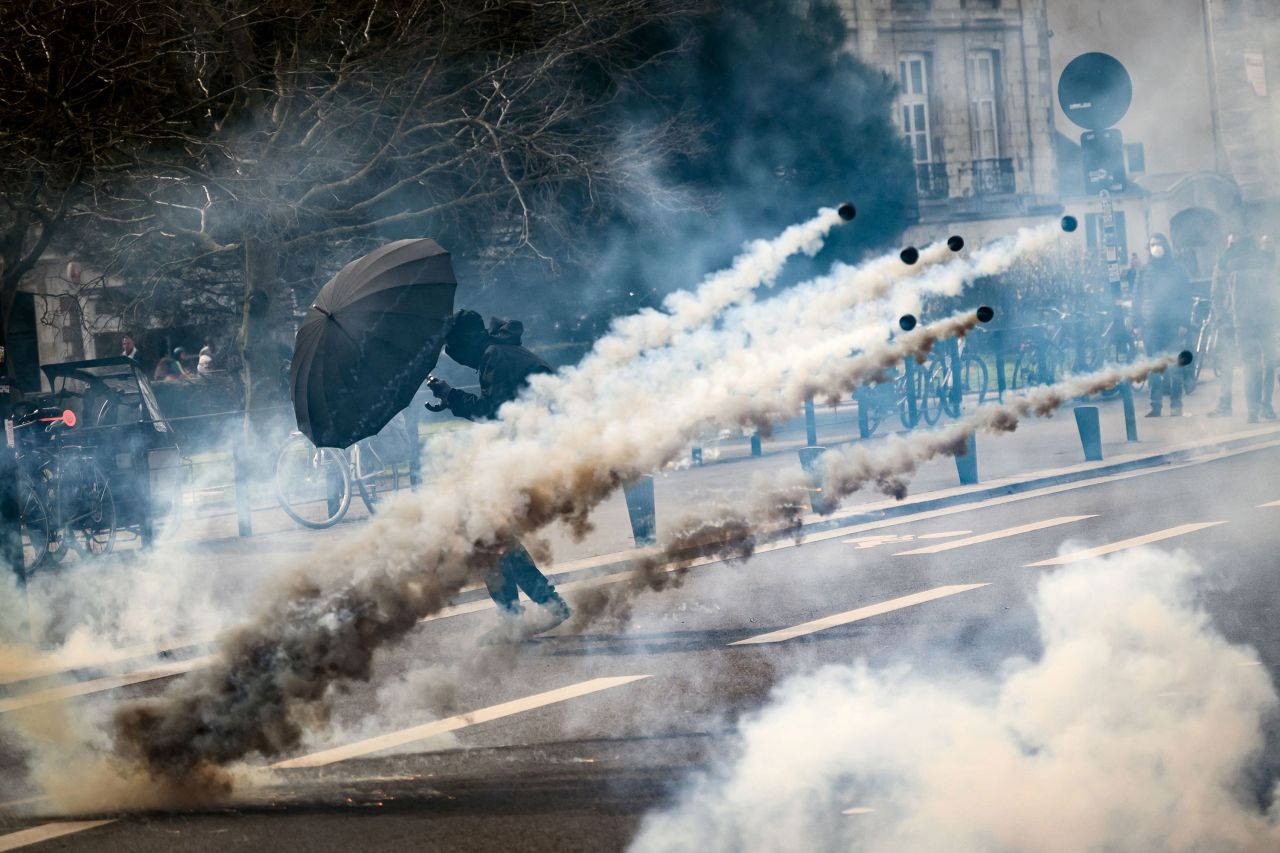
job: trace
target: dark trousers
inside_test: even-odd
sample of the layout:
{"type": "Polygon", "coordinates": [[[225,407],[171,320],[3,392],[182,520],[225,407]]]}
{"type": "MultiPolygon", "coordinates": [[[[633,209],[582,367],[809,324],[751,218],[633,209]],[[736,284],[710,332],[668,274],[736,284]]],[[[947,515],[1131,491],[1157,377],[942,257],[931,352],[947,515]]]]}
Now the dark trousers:
{"type": "MultiPolygon", "coordinates": [[[[1164,371],[1152,374],[1149,379],[1150,393],[1150,402],[1153,410],[1161,410],[1163,399],[1166,394],[1170,399],[1170,405],[1173,410],[1180,410],[1182,406],[1183,386],[1183,377],[1181,369],[1177,367],[1171,367],[1164,371]]],[[[1166,331],[1157,335],[1153,334],[1148,351],[1151,355],[1177,352],[1180,342],[1175,332],[1166,331]]]]}
{"type": "Polygon", "coordinates": [[[1154,373],[1149,377],[1151,407],[1157,410],[1162,408],[1163,397],[1168,395],[1171,409],[1180,410],[1182,406],[1183,386],[1183,378],[1180,368],[1172,367],[1162,372],[1154,373]]]}
{"type": "Polygon", "coordinates": [[[518,591],[522,590],[534,603],[545,606],[561,600],[548,579],[541,573],[525,548],[517,543],[504,553],[496,567],[485,575],[486,586],[491,597],[501,610],[511,613],[518,612],[518,591]]]}
{"type": "Polygon", "coordinates": [[[1226,411],[1232,409],[1233,401],[1233,373],[1238,360],[1235,330],[1224,326],[1219,332],[1217,340],[1215,344],[1216,350],[1214,354],[1215,366],[1219,387],[1219,400],[1217,406],[1219,410],[1226,411]]]}
{"type": "Polygon", "coordinates": [[[1275,334],[1274,328],[1241,329],[1238,338],[1239,351],[1245,368],[1245,392],[1248,415],[1255,416],[1262,410],[1270,409],[1272,404],[1276,365],[1275,334]]]}

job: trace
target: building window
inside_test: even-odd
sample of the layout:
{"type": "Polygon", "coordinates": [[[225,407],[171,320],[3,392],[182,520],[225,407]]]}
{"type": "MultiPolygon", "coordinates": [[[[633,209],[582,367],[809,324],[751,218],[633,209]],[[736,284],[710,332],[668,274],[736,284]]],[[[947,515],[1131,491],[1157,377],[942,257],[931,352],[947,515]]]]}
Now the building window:
{"type": "Polygon", "coordinates": [[[899,60],[900,104],[900,116],[902,129],[912,150],[915,163],[919,164],[932,162],[929,116],[928,62],[926,54],[904,54],[899,60]]]}
{"type": "Polygon", "coordinates": [[[1000,158],[999,119],[999,95],[1000,81],[998,52],[990,50],[971,51],[968,58],[969,84],[974,160],[993,160],[1000,158]]]}
{"type": "MultiPolygon", "coordinates": [[[[1103,218],[1100,214],[1086,214],[1085,228],[1087,249],[1090,253],[1094,253],[1105,262],[1110,260],[1105,251],[1105,232],[1103,218]]],[[[1116,235],[1116,248],[1115,260],[1122,266],[1127,266],[1129,257],[1125,216],[1121,210],[1113,212],[1116,235]]]]}

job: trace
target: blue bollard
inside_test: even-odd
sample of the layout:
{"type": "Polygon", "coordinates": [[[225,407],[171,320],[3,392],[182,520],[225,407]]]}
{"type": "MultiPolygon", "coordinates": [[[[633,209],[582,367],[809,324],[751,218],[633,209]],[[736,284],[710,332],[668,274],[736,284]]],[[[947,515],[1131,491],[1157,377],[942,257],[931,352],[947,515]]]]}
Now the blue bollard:
{"type": "Polygon", "coordinates": [[[974,433],[970,432],[967,438],[965,450],[954,457],[959,479],[961,485],[975,485],[979,483],[976,448],[976,437],[974,433]]]}
{"type": "Polygon", "coordinates": [[[762,456],[762,440],[759,432],[757,429],[751,436],[750,442],[751,456],[757,458],[762,456]]]}
{"type": "Polygon", "coordinates": [[[802,468],[817,481],[815,486],[810,491],[810,500],[813,511],[819,514],[827,514],[835,509],[835,503],[827,498],[818,465],[818,459],[826,452],[827,448],[819,446],[809,446],[802,448],[798,451],[802,468]]]}
{"type": "Polygon", "coordinates": [[[1100,429],[1099,412],[1097,406],[1080,406],[1073,409],[1084,452],[1086,461],[1099,461],[1103,460],[1100,429]]]}
{"type": "Polygon", "coordinates": [[[817,446],[817,430],[815,409],[813,401],[811,397],[805,399],[804,404],[804,413],[806,429],[807,445],[811,447],[817,446]]]}
{"type": "Polygon", "coordinates": [[[1123,406],[1125,421],[1127,442],[1138,442],[1138,434],[1132,384],[1128,380],[1120,384],[1119,388],[1123,406]]]}
{"type": "Polygon", "coordinates": [[[654,482],[652,476],[645,476],[624,487],[624,494],[632,528],[634,542],[638,548],[656,544],[656,508],[654,492],[654,482]]]}
{"type": "Polygon", "coordinates": [[[696,466],[701,466],[703,463],[703,448],[699,445],[695,445],[692,449],[692,463],[696,466]]]}

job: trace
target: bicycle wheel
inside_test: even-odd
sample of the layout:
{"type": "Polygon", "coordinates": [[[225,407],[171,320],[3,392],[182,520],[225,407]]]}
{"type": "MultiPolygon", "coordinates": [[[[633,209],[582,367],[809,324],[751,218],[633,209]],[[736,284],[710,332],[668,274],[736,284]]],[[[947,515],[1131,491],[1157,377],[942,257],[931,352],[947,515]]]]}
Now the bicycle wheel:
{"type": "Polygon", "coordinates": [[[20,473],[18,480],[20,514],[22,531],[23,553],[25,571],[28,575],[55,562],[52,552],[60,549],[61,544],[56,535],[50,514],[45,504],[27,476],[20,473]]]}
{"type": "Polygon", "coordinates": [[[350,505],[352,495],[351,480],[345,455],[340,451],[327,448],[318,449],[305,437],[297,435],[289,439],[279,451],[275,466],[275,483],[277,500],[287,515],[297,523],[305,527],[319,529],[332,526],[344,517],[350,505]]]}
{"type": "Polygon", "coordinates": [[[876,432],[883,419],[883,412],[880,395],[876,393],[878,389],[866,389],[857,396],[859,427],[860,438],[869,438],[876,432]]]}
{"type": "Polygon", "coordinates": [[[960,376],[962,396],[977,395],[977,404],[982,404],[985,400],[989,390],[989,370],[984,360],[977,356],[966,353],[961,357],[960,376]]]}
{"type": "Polygon", "coordinates": [[[370,514],[376,514],[375,504],[379,502],[383,492],[393,492],[399,489],[399,473],[395,464],[388,464],[370,440],[355,447],[351,455],[352,481],[370,514]]]}
{"type": "Polygon", "coordinates": [[[924,372],[925,377],[920,406],[921,417],[927,425],[932,426],[938,423],[944,413],[949,407],[948,395],[950,383],[950,373],[943,359],[933,359],[924,372]]]}
{"type": "Polygon", "coordinates": [[[900,421],[905,429],[913,429],[923,417],[922,402],[926,397],[925,367],[916,366],[912,372],[899,377],[894,384],[895,396],[897,403],[900,421]],[[912,401],[914,401],[917,423],[912,423],[911,412],[912,401]],[[911,381],[907,382],[910,375],[911,381]]]}
{"type": "Polygon", "coordinates": [[[59,503],[62,525],[67,539],[82,557],[99,556],[110,553],[113,547],[117,529],[114,499],[105,473],[92,459],[85,457],[73,457],[59,474],[59,503]]]}

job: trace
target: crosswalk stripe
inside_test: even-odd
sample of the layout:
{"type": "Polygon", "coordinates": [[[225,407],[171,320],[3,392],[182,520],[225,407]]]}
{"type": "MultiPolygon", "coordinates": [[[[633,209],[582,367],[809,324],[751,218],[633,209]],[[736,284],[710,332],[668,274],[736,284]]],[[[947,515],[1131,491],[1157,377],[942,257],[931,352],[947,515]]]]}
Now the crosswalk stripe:
{"type": "Polygon", "coordinates": [[[0,699],[0,714],[49,703],[56,702],[179,675],[208,665],[217,657],[211,655],[163,665],[123,675],[106,677],[87,681],[67,684],[6,699],[0,699]]]}
{"type": "Polygon", "coordinates": [[[1280,500],[1272,501],[1258,505],[1257,508],[1271,508],[1280,507],[1280,500]]]}
{"type": "Polygon", "coordinates": [[[554,704],[652,677],[652,675],[638,675],[597,678],[467,713],[283,761],[270,765],[274,769],[289,769],[319,767],[379,752],[471,726],[554,704]]]}
{"type": "Polygon", "coordinates": [[[943,586],[815,620],[791,627],[747,638],[728,644],[733,646],[784,642],[791,639],[847,624],[915,605],[925,603],[987,586],[988,582],[975,584],[943,586]]]}
{"type": "Polygon", "coordinates": [[[1226,523],[1221,521],[1186,524],[1144,535],[1097,547],[1070,553],[1053,558],[1027,564],[1025,567],[1041,567],[1066,565],[1184,535],[1226,523]]]}
{"type": "Polygon", "coordinates": [[[115,820],[95,820],[91,821],[74,821],[50,823],[0,836],[0,853],[13,850],[113,823],[115,820]]]}
{"type": "Polygon", "coordinates": [[[1096,517],[1096,514],[1058,517],[969,537],[896,553],[894,556],[909,556],[934,554],[987,542],[1016,536],[1040,530],[1077,522],[1096,517]]]}

